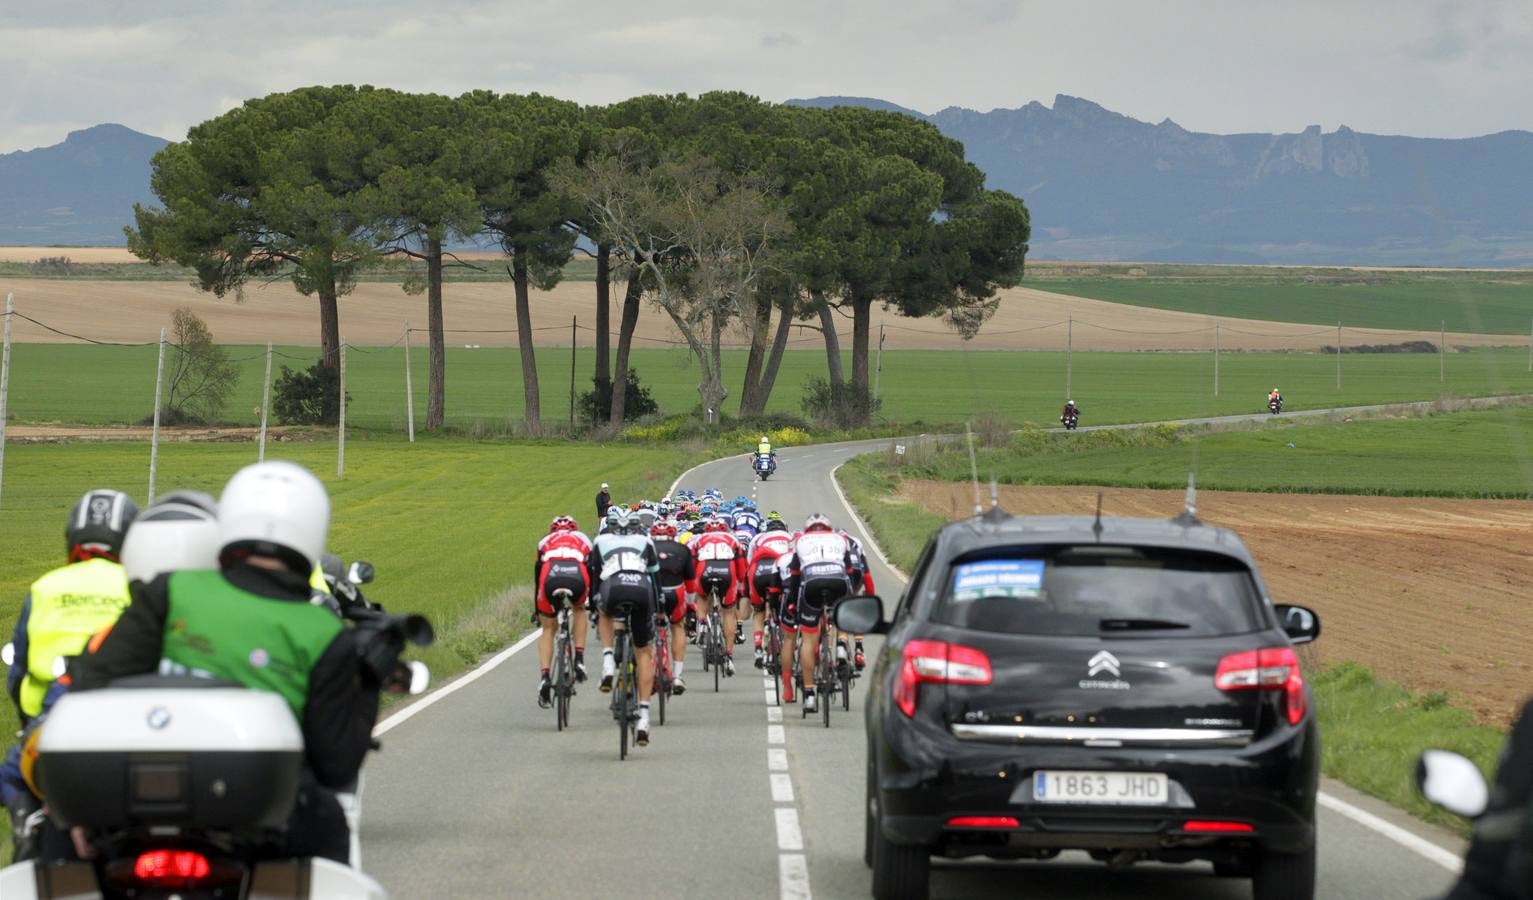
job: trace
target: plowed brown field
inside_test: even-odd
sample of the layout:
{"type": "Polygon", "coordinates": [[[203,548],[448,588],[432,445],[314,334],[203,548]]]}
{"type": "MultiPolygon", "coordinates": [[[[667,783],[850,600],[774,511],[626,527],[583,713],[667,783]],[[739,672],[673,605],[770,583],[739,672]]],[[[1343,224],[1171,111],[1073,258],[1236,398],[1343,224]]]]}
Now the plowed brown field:
{"type": "MultiPolygon", "coordinates": [[[[1482,501],[1201,491],[1198,495],[1198,513],[1205,521],[1234,529],[1250,547],[1277,602],[1303,603],[1317,610],[1324,629],[1313,650],[1321,660],[1353,660],[1368,666],[1382,677],[1422,691],[1441,691],[1481,721],[1506,724],[1533,689],[1533,505],[1517,501],[1482,501]]],[[[1091,514],[1099,488],[1002,486],[1002,505],[1012,512],[1030,514],[1091,514]]],[[[1104,515],[1170,516],[1182,508],[1182,492],[1104,488],[1104,515]]],[[[954,519],[972,509],[972,487],[966,484],[914,481],[904,483],[900,497],[954,519]]]]}
{"type": "MultiPolygon", "coordinates": [[[[287,282],[249,287],[244,302],[216,298],[185,283],[0,277],[0,295],[14,291],[18,311],[61,330],[104,341],[154,341],[176,307],[191,306],[221,343],[316,345],[319,333],[317,300],[301,295],[287,282]]],[[[1028,288],[1003,290],[999,310],[976,338],[966,344],[938,320],[888,317],[887,349],[1064,350],[1068,330],[1072,330],[1074,350],[1210,350],[1213,343],[1215,317],[1079,298],[1028,288]]],[[[363,283],[340,301],[340,327],[348,343],[364,346],[390,345],[400,339],[407,320],[420,329],[426,322],[425,298],[405,294],[397,283],[363,283]]],[[[507,283],[449,283],[444,286],[445,328],[478,331],[448,334],[448,345],[516,346],[512,289],[507,283]]],[[[594,325],[594,285],[590,282],[569,282],[532,296],[531,312],[536,344],[569,347],[571,317],[577,315],[586,329],[594,325]]],[[[1225,350],[1313,349],[1336,342],[1334,331],[1312,325],[1217,317],[1224,327],[1220,346],[1225,350]]],[[[637,346],[656,346],[679,337],[669,318],[647,302],[639,319],[637,346]]],[[[1344,343],[1391,343],[1415,340],[1439,341],[1438,333],[1347,328],[1344,343]]],[[[15,321],[16,340],[27,342],[73,342],[24,320],[15,321]]],[[[1500,346],[1516,342],[1507,335],[1448,334],[1449,346],[1500,346]]],[[[796,333],[794,347],[820,348],[817,332],[796,333]]],[[[850,345],[850,320],[843,320],[842,345],[850,345]]],[[[590,347],[593,333],[581,330],[578,343],[590,347]]],[[[615,326],[620,302],[612,303],[615,326]]]]}

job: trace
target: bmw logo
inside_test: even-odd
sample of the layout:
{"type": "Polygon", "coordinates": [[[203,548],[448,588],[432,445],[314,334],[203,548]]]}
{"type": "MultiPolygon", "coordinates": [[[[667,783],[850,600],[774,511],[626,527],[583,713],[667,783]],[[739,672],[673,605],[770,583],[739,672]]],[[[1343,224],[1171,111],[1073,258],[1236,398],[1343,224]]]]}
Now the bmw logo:
{"type": "Polygon", "coordinates": [[[159,706],[155,706],[149,711],[146,718],[147,723],[153,730],[162,730],[168,726],[171,721],[171,714],[167,708],[159,706]]]}

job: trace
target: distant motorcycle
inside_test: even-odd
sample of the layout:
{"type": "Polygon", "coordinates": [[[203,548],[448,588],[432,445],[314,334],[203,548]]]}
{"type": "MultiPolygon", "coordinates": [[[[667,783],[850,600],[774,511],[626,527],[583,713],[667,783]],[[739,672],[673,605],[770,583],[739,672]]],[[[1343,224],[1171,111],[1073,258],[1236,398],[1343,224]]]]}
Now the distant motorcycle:
{"type": "Polygon", "coordinates": [[[1079,412],[1073,412],[1063,416],[1060,419],[1066,430],[1072,431],[1077,429],[1079,416],[1079,412]]]}
{"type": "Polygon", "coordinates": [[[1282,409],[1282,398],[1274,398],[1269,400],[1267,404],[1270,414],[1275,415],[1280,413],[1282,409]]]}
{"type": "Polygon", "coordinates": [[[774,457],[769,454],[756,454],[753,461],[753,468],[758,477],[762,481],[766,481],[775,471],[777,465],[774,457]]]}

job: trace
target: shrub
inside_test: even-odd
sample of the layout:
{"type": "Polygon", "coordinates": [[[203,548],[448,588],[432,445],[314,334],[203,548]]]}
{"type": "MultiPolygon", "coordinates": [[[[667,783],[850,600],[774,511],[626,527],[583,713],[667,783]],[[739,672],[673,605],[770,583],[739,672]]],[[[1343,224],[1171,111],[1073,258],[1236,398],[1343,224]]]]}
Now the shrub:
{"type": "Polygon", "coordinates": [[[881,406],[881,401],[873,398],[870,391],[850,383],[834,384],[825,378],[814,378],[805,384],[800,405],[805,414],[817,424],[837,428],[848,428],[867,424],[881,406]]]}
{"type": "Polygon", "coordinates": [[[213,343],[211,334],[205,323],[189,308],[182,307],[173,311],[172,328],[174,344],[166,387],[166,398],[161,420],[170,424],[203,423],[215,420],[239,381],[239,369],[228,360],[227,351],[213,343]]]}
{"type": "Polygon", "coordinates": [[[339,369],[325,367],[320,361],[305,370],[295,371],[284,364],[273,388],[273,411],[279,423],[286,424],[338,424],[340,398],[339,369]]]}
{"type": "MultiPolygon", "coordinates": [[[[648,388],[643,386],[636,371],[630,367],[626,376],[624,419],[637,419],[657,413],[659,409],[657,402],[653,399],[648,388]]],[[[593,378],[594,389],[579,396],[579,409],[584,422],[595,425],[607,423],[611,416],[612,389],[610,385],[597,384],[593,378]]]]}

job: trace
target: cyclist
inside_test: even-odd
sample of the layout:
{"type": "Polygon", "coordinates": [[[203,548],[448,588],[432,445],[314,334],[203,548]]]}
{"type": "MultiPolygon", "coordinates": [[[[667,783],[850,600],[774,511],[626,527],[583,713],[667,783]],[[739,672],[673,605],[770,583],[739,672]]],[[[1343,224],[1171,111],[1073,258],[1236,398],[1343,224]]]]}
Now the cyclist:
{"type": "Polygon", "coordinates": [[[756,668],[764,668],[763,634],[768,603],[773,602],[781,592],[781,581],[778,571],[778,559],[791,550],[793,539],[785,523],[779,518],[767,518],[764,530],[754,537],[749,545],[747,568],[750,577],[749,586],[753,618],[754,664],[756,668]]]}
{"type": "Polygon", "coordinates": [[[686,692],[682,677],[687,639],[683,621],[689,607],[688,594],[697,592],[693,577],[693,557],[688,548],[677,540],[677,530],[674,524],[661,520],[652,526],[650,533],[659,561],[659,576],[662,607],[657,610],[657,619],[662,612],[668,623],[672,652],[672,693],[679,694],[686,692]]]}
{"type": "MultiPolygon", "coordinates": [[[[851,592],[851,551],[845,537],[833,530],[829,518],[816,512],[807,518],[804,530],[797,538],[784,566],[788,574],[784,584],[784,596],[792,595],[797,608],[798,649],[801,674],[805,680],[804,705],[810,713],[816,709],[816,697],[811,686],[819,647],[820,619],[833,603],[851,592]]],[[[793,642],[785,639],[783,654],[784,678],[791,680],[792,662],[790,647],[793,642]]]]}
{"type": "MultiPolygon", "coordinates": [[[[860,542],[846,530],[838,531],[848,542],[850,554],[850,562],[849,575],[852,582],[852,594],[877,594],[873,578],[860,542]]],[[[854,641],[853,658],[856,670],[860,671],[865,668],[865,657],[862,634],[852,635],[854,641]]],[[[838,640],[838,656],[844,660],[846,647],[844,640],[838,640]]]]}
{"type": "Polygon", "coordinates": [[[597,536],[587,566],[600,574],[599,603],[600,615],[599,626],[603,649],[603,672],[600,688],[603,693],[611,693],[616,673],[613,618],[623,607],[632,606],[630,638],[633,644],[638,680],[639,712],[635,741],[638,746],[647,746],[650,734],[649,712],[654,676],[653,650],[650,645],[655,635],[654,621],[659,595],[659,562],[655,547],[649,537],[638,530],[637,518],[630,510],[618,508],[609,534],[597,536]]]}
{"type": "MultiPolygon", "coordinates": [[[[550,670],[554,649],[559,607],[564,602],[554,596],[556,591],[569,591],[572,609],[584,609],[592,578],[588,563],[592,547],[591,540],[579,530],[577,522],[567,515],[559,515],[552,520],[548,533],[537,545],[534,570],[535,606],[541,630],[538,646],[540,669],[537,704],[545,709],[551,706],[552,690],[550,670]]],[[[588,617],[577,614],[572,617],[576,682],[584,682],[587,678],[584,656],[588,625],[588,617]]]]}
{"type": "Polygon", "coordinates": [[[643,531],[647,532],[660,517],[653,505],[650,501],[644,500],[639,502],[637,513],[639,526],[643,531]]]}
{"type": "MultiPolygon", "coordinates": [[[[699,618],[706,619],[711,613],[711,593],[719,594],[725,635],[734,635],[737,618],[738,587],[746,578],[746,552],[731,532],[729,522],[722,516],[708,521],[702,534],[688,545],[693,554],[695,562],[694,582],[699,589],[699,618]]],[[[726,674],[733,675],[735,671],[731,646],[725,646],[724,669],[726,674]]]]}

